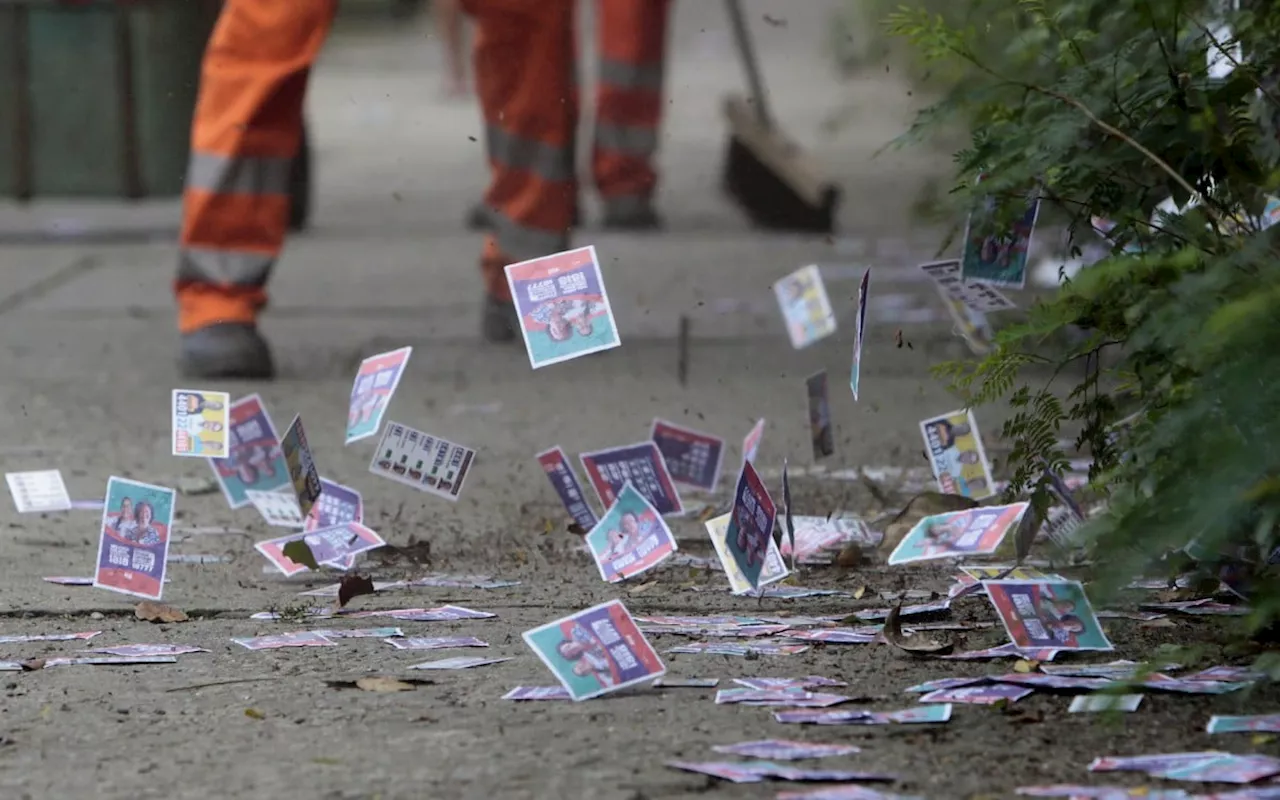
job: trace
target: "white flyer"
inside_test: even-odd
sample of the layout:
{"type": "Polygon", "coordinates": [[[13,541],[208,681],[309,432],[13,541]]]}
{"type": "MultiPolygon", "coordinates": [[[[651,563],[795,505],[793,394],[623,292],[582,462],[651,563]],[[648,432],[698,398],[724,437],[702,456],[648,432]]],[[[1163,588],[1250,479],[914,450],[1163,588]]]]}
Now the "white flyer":
{"type": "Polygon", "coordinates": [[[383,433],[369,468],[371,473],[453,501],[457,500],[475,458],[474,450],[389,420],[383,428],[383,433]]]}
{"type": "Polygon", "coordinates": [[[20,513],[33,513],[68,510],[73,507],[60,470],[49,470],[9,473],[5,475],[16,509],[20,513]]]}
{"type": "Polygon", "coordinates": [[[297,498],[290,493],[253,490],[246,490],[246,496],[268,524],[274,526],[294,528],[302,528],[305,524],[305,518],[301,511],[297,498]]]}

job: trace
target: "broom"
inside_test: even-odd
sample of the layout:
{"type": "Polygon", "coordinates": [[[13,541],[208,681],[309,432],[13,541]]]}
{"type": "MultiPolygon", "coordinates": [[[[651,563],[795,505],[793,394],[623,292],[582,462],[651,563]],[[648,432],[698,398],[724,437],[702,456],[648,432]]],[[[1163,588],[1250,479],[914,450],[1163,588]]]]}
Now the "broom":
{"type": "Polygon", "coordinates": [[[768,109],[763,83],[750,36],[739,0],[726,0],[728,13],[747,78],[750,97],[732,96],[726,98],[724,109],[730,130],[722,187],[743,209],[754,224],[767,229],[829,233],[833,231],[835,211],[840,199],[840,188],[820,177],[810,159],[775,127],[768,109]]]}

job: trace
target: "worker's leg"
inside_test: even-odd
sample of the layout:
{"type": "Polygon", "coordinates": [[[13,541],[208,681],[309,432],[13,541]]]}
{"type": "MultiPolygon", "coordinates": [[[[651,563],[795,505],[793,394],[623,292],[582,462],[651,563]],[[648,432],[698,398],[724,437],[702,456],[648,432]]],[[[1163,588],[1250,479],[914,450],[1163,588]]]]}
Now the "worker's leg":
{"type": "Polygon", "coordinates": [[[467,6],[476,19],[475,83],[485,122],[486,148],[492,177],[485,198],[492,227],[486,237],[481,263],[486,293],[485,334],[491,341],[515,338],[514,315],[503,268],[509,264],[566,250],[576,197],[573,138],[576,122],[576,95],[573,77],[573,0],[470,0],[467,6]]]}
{"type": "Polygon", "coordinates": [[[263,377],[271,373],[270,354],[254,327],[258,310],[266,304],[265,284],[283,243],[288,222],[290,168],[300,143],[302,107],[308,72],[320,49],[336,9],[336,0],[226,0],[204,56],[199,94],[192,129],[192,151],[185,187],[179,261],[175,286],[179,328],[183,336],[183,368],[189,375],[263,377]]]}
{"type": "Polygon", "coordinates": [[[669,0],[598,0],[599,75],[592,161],[593,176],[604,205],[606,227],[651,228],[659,223],[652,204],[657,178],[654,161],[657,150],[663,103],[664,64],[669,0]]]}

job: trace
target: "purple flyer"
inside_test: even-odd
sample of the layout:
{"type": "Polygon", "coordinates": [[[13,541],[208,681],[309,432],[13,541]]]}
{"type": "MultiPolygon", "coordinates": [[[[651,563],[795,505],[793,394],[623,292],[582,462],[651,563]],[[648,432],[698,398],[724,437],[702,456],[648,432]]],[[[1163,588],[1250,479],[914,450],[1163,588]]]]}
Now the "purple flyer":
{"type": "Polygon", "coordinates": [[[629,482],[664,516],[684,513],[683,505],[660,450],[652,441],[581,454],[580,458],[589,480],[606,509],[612,506],[624,486],[629,482]]]}
{"type": "Polygon", "coordinates": [[[304,531],[310,531],[352,523],[363,523],[363,508],[362,497],[359,491],[322,477],[320,480],[322,491],[305,520],[304,531]]]}
{"type": "Polygon", "coordinates": [[[566,509],[584,534],[591,531],[598,522],[598,518],[586,499],[577,476],[570,465],[564,451],[558,446],[537,454],[536,457],[566,509]]]}
{"type": "Polygon", "coordinates": [[[651,440],[657,445],[674,482],[713,493],[719,480],[724,455],[724,439],[679,426],[661,419],[654,419],[651,431],[651,440]]]}
{"type": "Polygon", "coordinates": [[[960,687],[935,691],[924,695],[918,700],[922,703],[961,703],[981,705],[992,705],[1001,701],[1014,702],[1033,693],[1032,689],[1006,684],[983,685],[960,687]]]}

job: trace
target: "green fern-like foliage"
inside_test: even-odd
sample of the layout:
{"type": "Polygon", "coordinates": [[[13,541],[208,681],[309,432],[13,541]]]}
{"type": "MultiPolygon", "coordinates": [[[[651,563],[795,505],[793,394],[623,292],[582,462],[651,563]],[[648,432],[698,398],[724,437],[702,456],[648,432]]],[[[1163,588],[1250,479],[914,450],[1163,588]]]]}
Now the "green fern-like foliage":
{"type": "MultiPolygon", "coordinates": [[[[954,213],[960,219],[986,195],[1009,201],[997,225],[1018,212],[1018,201],[1031,187],[1068,221],[1077,242],[1099,236],[1089,221],[1096,216],[1113,221],[1111,254],[998,334],[995,351],[981,361],[940,365],[938,372],[975,405],[1002,401],[1013,409],[1003,432],[1012,442],[1010,495],[1030,492],[1038,515],[1047,511],[1044,464],[1062,468],[1068,455],[1057,446],[1063,429],[1079,431],[1075,445],[1092,456],[1093,488],[1107,499],[1107,510],[1084,528],[1098,566],[1096,581],[1104,595],[1170,552],[1194,543],[1199,558],[1248,556],[1262,561],[1280,541],[1280,228],[1267,227],[1259,215],[1280,184],[1280,2],[1255,2],[1235,13],[1207,0],[957,0],[945,17],[918,6],[901,8],[887,17],[889,31],[906,39],[930,69],[960,74],[955,89],[922,114],[902,141],[913,141],[957,120],[973,131],[970,144],[955,155],[954,213]],[[1063,354],[1045,346],[1067,328],[1085,330],[1085,338],[1063,354]],[[1228,77],[1210,75],[1209,56],[1225,50],[1236,65],[1228,77]],[[1136,410],[1136,422],[1117,433],[1116,423],[1136,410]],[[1172,197],[1181,213],[1156,208],[1172,197]]],[[[1265,624],[1280,616],[1280,590],[1261,567],[1254,623],[1265,624]]]]}

